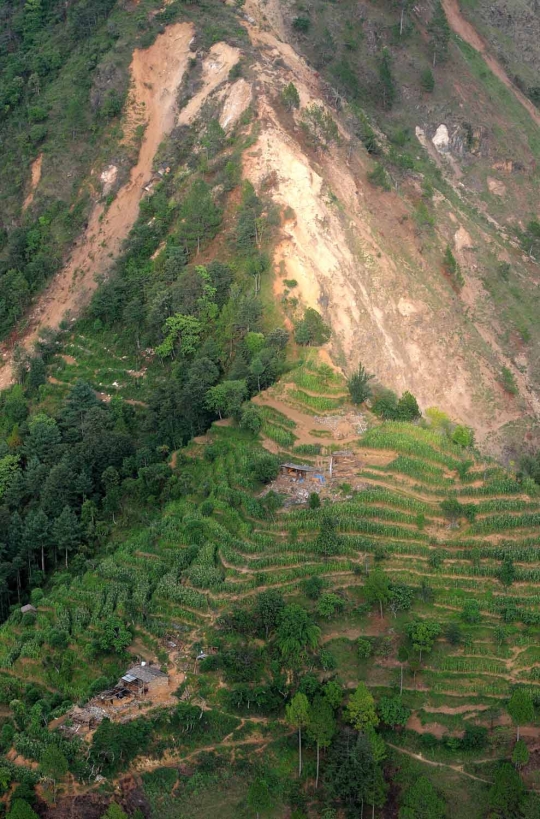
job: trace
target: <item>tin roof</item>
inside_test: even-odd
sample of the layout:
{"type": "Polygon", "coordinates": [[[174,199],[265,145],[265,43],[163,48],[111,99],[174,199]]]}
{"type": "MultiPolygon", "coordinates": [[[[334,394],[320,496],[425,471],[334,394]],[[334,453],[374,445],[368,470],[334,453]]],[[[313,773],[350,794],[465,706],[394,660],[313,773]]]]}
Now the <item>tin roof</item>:
{"type": "Polygon", "coordinates": [[[162,672],[158,667],[145,665],[146,666],[138,665],[127,670],[125,674],[122,678],[125,682],[133,682],[137,681],[146,682],[150,682],[154,680],[158,677],[166,677],[167,675],[162,672]]]}
{"type": "Polygon", "coordinates": [[[309,465],[304,464],[285,463],[281,464],[282,468],[292,469],[296,471],[313,472],[317,472],[318,470],[317,468],[309,465]]]}

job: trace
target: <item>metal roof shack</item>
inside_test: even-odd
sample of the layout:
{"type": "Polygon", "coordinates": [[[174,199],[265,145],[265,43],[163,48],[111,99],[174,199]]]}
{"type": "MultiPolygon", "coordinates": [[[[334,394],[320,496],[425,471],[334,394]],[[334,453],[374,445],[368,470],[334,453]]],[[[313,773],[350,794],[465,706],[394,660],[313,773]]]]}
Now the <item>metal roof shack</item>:
{"type": "Polygon", "coordinates": [[[156,666],[139,664],[129,669],[121,679],[121,681],[130,684],[136,683],[149,684],[168,682],[168,676],[156,666]]]}
{"type": "Polygon", "coordinates": [[[23,606],[22,606],[20,610],[22,614],[29,613],[33,613],[33,614],[37,613],[37,609],[32,605],[31,604],[27,604],[23,606]]]}
{"type": "Polygon", "coordinates": [[[305,474],[312,473],[316,473],[321,471],[315,467],[305,464],[283,463],[281,466],[281,470],[286,472],[300,475],[305,474]]]}
{"type": "Polygon", "coordinates": [[[122,688],[127,692],[143,694],[151,688],[160,688],[169,684],[169,677],[156,665],[146,665],[146,663],[140,663],[128,669],[122,678],[118,682],[117,689],[122,688]]]}

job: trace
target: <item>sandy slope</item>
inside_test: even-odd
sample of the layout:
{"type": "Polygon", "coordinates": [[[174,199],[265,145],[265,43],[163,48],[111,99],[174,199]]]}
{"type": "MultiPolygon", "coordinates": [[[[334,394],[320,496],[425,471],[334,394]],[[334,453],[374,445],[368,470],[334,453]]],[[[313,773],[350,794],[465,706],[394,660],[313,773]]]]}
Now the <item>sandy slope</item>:
{"type": "MultiPolygon", "coordinates": [[[[76,315],[88,302],[97,285],[96,277],[105,274],[120,251],[121,247],[136,219],[144,188],[151,178],[153,161],[159,144],[172,129],[175,123],[176,94],[187,66],[190,54],[189,45],[194,33],[190,23],[172,25],[147,49],[134,51],[131,65],[132,87],[127,115],[128,122],[132,112],[142,113],[146,127],[137,162],[131,171],[129,181],[121,188],[109,209],[105,211],[103,204],[96,203],[91,213],[87,228],[75,245],[66,266],[52,281],[40,299],[30,318],[29,329],[21,342],[29,347],[37,337],[39,328],[46,326],[57,328],[65,315],[76,315]]],[[[0,372],[0,388],[8,387],[12,377],[9,351],[6,363],[0,372]]]]}
{"type": "MultiPolygon", "coordinates": [[[[322,105],[325,91],[318,76],[292,48],[281,40],[278,3],[268,0],[257,14],[258,0],[249,0],[248,13],[265,27],[247,25],[253,45],[259,46],[257,97],[259,134],[257,142],[244,158],[244,174],[258,186],[272,179],[271,195],[291,216],[285,220],[275,259],[277,297],[281,294],[281,278],[296,279],[302,302],[321,311],[333,329],[332,356],[348,370],[361,361],[386,385],[398,391],[411,390],[423,406],[438,405],[456,419],[474,426],[479,440],[483,441],[500,427],[519,418],[524,408],[506,400],[497,381],[502,364],[509,366],[496,339],[492,319],[479,315],[485,308],[481,284],[471,272],[462,298],[454,297],[439,270],[429,270],[411,224],[406,201],[393,193],[382,193],[365,182],[372,163],[360,147],[348,154],[349,134],[341,127],[342,146],[315,153],[306,148],[298,122],[286,122],[276,98],[280,87],[292,79],[298,89],[303,106],[314,102],[322,105]],[[281,63],[286,67],[278,72],[275,65],[281,63]]],[[[455,252],[464,255],[471,242],[464,214],[456,213],[455,252]]],[[[532,415],[540,415],[540,407],[525,375],[516,369],[515,376],[532,415]]],[[[448,239],[440,237],[442,248],[448,239]]]]}

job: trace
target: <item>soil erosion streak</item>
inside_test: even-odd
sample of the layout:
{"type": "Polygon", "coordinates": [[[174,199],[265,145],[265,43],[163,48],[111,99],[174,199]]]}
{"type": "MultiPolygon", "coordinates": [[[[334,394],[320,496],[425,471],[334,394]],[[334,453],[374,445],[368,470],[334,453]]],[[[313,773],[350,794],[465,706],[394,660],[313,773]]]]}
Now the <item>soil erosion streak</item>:
{"type": "Polygon", "coordinates": [[[536,107],[512,82],[502,66],[490,53],[486,43],[476,30],[473,25],[464,18],[459,7],[459,0],[441,0],[452,30],[477,51],[481,54],[485,62],[493,73],[514,95],[527,110],[536,124],[540,126],[540,112],[536,107]]]}
{"type": "MultiPolygon", "coordinates": [[[[36,339],[40,328],[45,326],[57,329],[65,315],[77,315],[88,303],[97,285],[96,277],[102,276],[109,271],[138,215],[139,206],[145,187],[151,179],[153,161],[159,145],[175,125],[177,92],[187,67],[193,31],[192,24],[183,23],[171,26],[157,37],[151,48],[134,50],[130,69],[132,84],[126,119],[142,117],[145,129],[136,165],[131,169],[129,181],[119,190],[114,201],[106,211],[104,203],[95,202],[86,230],[74,246],[65,267],[56,275],[39,299],[30,317],[28,327],[18,342],[28,348],[36,339]]],[[[6,364],[0,371],[0,390],[10,385],[13,376],[12,351],[4,348],[6,364]]]]}

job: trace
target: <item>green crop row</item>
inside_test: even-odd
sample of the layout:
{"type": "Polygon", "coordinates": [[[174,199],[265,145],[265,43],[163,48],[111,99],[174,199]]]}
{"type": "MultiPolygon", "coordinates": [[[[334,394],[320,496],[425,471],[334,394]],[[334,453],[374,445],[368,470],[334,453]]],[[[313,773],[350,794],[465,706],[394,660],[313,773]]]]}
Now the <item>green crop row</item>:
{"type": "Polygon", "coordinates": [[[425,502],[414,499],[405,495],[392,492],[383,488],[372,487],[357,492],[356,499],[365,503],[386,504],[420,514],[428,514],[433,513],[434,507],[425,502]]]}
{"type": "Polygon", "coordinates": [[[293,429],[296,427],[296,422],[283,413],[269,406],[266,405],[262,406],[258,406],[258,409],[262,418],[273,423],[293,429]]]}
{"type": "Polygon", "coordinates": [[[284,448],[292,448],[297,440],[297,436],[289,430],[273,424],[270,422],[263,422],[262,430],[263,434],[284,448]]]}
{"type": "Polygon", "coordinates": [[[415,456],[421,458],[425,461],[441,464],[451,469],[457,469],[463,462],[459,447],[451,444],[446,437],[432,431],[397,422],[388,422],[367,431],[361,439],[362,445],[378,449],[390,449],[402,454],[415,456]]]}
{"type": "Polygon", "coordinates": [[[287,393],[287,397],[294,401],[307,407],[317,412],[326,412],[339,409],[344,404],[344,398],[332,398],[324,396],[315,395],[311,395],[299,389],[289,389],[287,393]]]}

